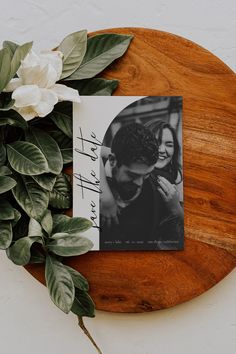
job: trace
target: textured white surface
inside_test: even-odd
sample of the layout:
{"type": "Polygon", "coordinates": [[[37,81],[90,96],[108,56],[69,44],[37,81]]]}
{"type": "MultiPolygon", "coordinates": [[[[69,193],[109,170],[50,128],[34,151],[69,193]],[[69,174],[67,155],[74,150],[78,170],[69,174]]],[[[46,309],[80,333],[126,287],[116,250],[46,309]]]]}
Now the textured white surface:
{"type": "MultiPolygon", "coordinates": [[[[147,27],[174,33],[189,39],[203,46],[219,57],[235,71],[236,65],[236,46],[235,42],[236,30],[236,5],[234,0],[178,0],[152,0],[145,1],[137,0],[121,1],[107,0],[41,0],[1,1],[0,30],[1,41],[8,39],[23,42],[34,39],[36,50],[51,48],[57,45],[64,36],[72,32],[84,28],[90,31],[114,27],[147,27]]],[[[85,320],[91,332],[103,350],[103,354],[200,354],[234,354],[236,350],[236,270],[220,283],[203,295],[189,302],[170,309],[152,313],[135,315],[98,312],[96,318],[85,320]]],[[[76,318],[72,315],[65,315],[52,305],[45,288],[30,276],[25,270],[10,263],[2,252],[0,256],[0,354],[33,354],[49,353],[54,354],[90,354],[97,353],[76,326],[76,318]]]]}

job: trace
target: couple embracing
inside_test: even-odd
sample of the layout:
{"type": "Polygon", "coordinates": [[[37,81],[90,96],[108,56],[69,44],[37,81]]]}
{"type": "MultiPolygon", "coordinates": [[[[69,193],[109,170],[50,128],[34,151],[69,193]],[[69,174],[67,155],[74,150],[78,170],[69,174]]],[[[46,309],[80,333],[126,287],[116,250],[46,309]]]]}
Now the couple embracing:
{"type": "Polygon", "coordinates": [[[100,168],[100,174],[102,194],[100,198],[100,250],[176,250],[183,249],[183,210],[180,202],[176,185],[182,180],[182,175],[178,160],[179,156],[179,146],[174,129],[167,122],[159,121],[146,126],[136,123],[125,125],[120,128],[114,137],[110,148],[102,148],[100,168]]]}

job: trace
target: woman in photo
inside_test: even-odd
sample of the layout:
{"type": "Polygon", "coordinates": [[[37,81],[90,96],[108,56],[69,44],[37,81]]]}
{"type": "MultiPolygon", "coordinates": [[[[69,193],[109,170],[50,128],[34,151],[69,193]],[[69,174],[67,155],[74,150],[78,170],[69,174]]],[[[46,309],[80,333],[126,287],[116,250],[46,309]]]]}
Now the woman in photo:
{"type": "MultiPolygon", "coordinates": [[[[182,198],[182,178],[182,173],[179,161],[180,148],[179,145],[175,130],[169,123],[159,120],[159,121],[155,119],[144,125],[151,130],[157,138],[159,147],[158,149],[159,155],[158,160],[150,177],[153,183],[158,190],[165,203],[166,207],[170,210],[172,214],[177,214],[183,217],[182,198]]],[[[108,227],[112,223],[118,224],[119,209],[106,180],[105,166],[104,168],[103,159],[107,160],[111,149],[103,146],[101,150],[100,177],[102,189],[102,193],[100,197],[100,213],[102,217],[102,224],[106,223],[108,227]]]]}

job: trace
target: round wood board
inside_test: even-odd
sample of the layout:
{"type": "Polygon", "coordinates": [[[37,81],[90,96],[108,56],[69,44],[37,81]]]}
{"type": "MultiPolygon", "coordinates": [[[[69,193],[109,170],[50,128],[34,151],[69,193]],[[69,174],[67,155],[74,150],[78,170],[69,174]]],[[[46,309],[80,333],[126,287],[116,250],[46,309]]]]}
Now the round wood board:
{"type": "MultiPolygon", "coordinates": [[[[97,309],[116,312],[142,312],[167,308],[191,299],[206,291],[227,275],[236,266],[236,184],[236,107],[235,103],[236,93],[236,78],[232,70],[211,53],[192,42],[172,34],[153,30],[137,28],[124,28],[100,31],[95,33],[110,33],[133,34],[134,38],[125,56],[113,64],[108,70],[104,71],[104,78],[116,78],[121,81],[115,95],[139,96],[183,96],[184,193],[185,225],[185,251],[91,252],[85,255],[68,259],[66,263],[78,270],[88,278],[90,285],[90,293],[95,302],[97,309]]],[[[31,265],[26,267],[34,277],[44,283],[44,267],[39,265],[31,265]]]]}

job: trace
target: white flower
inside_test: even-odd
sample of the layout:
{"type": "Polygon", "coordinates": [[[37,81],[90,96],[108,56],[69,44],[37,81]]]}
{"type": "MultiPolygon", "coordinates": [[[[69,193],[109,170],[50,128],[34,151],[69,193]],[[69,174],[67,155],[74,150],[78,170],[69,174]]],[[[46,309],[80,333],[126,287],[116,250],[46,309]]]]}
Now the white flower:
{"type": "Polygon", "coordinates": [[[17,73],[18,77],[11,80],[5,89],[6,92],[12,92],[12,97],[15,101],[13,108],[24,117],[25,120],[29,120],[35,117],[44,117],[50,113],[53,110],[54,106],[57,102],[65,100],[75,102],[80,102],[80,99],[78,91],[61,84],[55,84],[60,79],[62,71],[62,53],[59,51],[49,51],[41,52],[38,56],[31,50],[23,61],[22,61],[17,73]]]}

